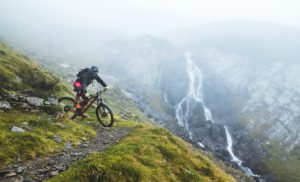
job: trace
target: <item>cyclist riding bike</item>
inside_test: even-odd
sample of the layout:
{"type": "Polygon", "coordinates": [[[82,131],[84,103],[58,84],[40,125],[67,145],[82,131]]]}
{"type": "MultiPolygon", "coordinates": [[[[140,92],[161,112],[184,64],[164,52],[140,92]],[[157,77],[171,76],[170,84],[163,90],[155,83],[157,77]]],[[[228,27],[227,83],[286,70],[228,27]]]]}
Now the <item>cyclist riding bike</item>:
{"type": "Polygon", "coordinates": [[[77,73],[77,78],[73,85],[74,85],[74,91],[77,92],[75,101],[76,113],[83,118],[85,118],[89,116],[83,112],[84,108],[87,104],[89,100],[86,94],[87,94],[87,87],[95,80],[102,85],[107,91],[109,88],[105,82],[100,78],[98,74],[99,70],[98,67],[94,66],[90,67],[92,68],[87,68],[80,70],[78,74],[77,73]],[[82,102],[78,102],[80,101],[80,98],[82,98],[82,102]]]}

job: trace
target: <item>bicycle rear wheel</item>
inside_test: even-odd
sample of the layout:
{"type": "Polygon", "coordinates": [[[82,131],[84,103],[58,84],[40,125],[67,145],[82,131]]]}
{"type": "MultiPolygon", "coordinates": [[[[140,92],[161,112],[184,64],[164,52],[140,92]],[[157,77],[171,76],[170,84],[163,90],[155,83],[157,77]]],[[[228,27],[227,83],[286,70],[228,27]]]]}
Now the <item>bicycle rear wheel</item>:
{"type": "Polygon", "coordinates": [[[113,114],[111,110],[107,105],[103,104],[99,104],[96,109],[96,115],[99,122],[102,126],[106,127],[110,127],[112,126],[114,121],[113,114]]]}
{"type": "Polygon", "coordinates": [[[58,99],[59,106],[61,109],[62,113],[64,113],[65,117],[73,119],[76,117],[76,110],[74,106],[75,102],[75,100],[73,98],[69,97],[62,97],[58,99]]]}

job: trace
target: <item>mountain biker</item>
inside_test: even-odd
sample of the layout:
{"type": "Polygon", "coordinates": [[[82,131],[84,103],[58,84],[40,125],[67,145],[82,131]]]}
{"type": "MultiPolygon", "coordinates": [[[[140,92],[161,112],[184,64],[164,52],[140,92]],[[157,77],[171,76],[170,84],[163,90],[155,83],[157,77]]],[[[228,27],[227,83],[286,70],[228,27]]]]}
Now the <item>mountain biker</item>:
{"type": "Polygon", "coordinates": [[[83,118],[85,118],[89,116],[84,113],[83,114],[83,109],[88,103],[88,98],[86,94],[87,92],[87,87],[95,80],[99,83],[106,89],[103,90],[108,90],[109,88],[105,82],[99,77],[98,72],[99,72],[98,67],[94,66],[91,66],[91,68],[87,68],[80,70],[78,74],[77,73],[77,78],[73,85],[74,85],[74,91],[77,92],[75,101],[76,113],[83,118]],[[83,101],[81,102],[79,102],[80,98],[81,97],[83,101]]]}

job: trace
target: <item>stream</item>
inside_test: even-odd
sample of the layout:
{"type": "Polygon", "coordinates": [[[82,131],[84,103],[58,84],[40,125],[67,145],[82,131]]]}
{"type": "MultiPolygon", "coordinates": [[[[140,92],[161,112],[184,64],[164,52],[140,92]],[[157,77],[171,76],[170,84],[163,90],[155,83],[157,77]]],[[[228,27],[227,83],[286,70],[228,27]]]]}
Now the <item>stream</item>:
{"type": "MultiPolygon", "coordinates": [[[[200,103],[203,107],[205,117],[206,121],[210,121],[214,123],[211,112],[205,105],[203,101],[202,83],[203,79],[203,74],[200,68],[195,64],[191,58],[191,52],[185,52],[186,64],[186,70],[188,75],[189,81],[189,86],[187,94],[176,106],[175,111],[177,120],[179,125],[185,128],[188,133],[191,140],[193,140],[193,134],[190,128],[189,123],[190,108],[192,103],[200,103]]],[[[249,176],[260,177],[254,174],[251,169],[242,165],[243,162],[234,154],[233,145],[233,140],[231,134],[226,125],[224,125],[224,129],[226,134],[227,148],[226,148],[229,153],[231,157],[231,161],[237,164],[242,171],[249,176]]],[[[197,142],[201,148],[205,148],[205,145],[200,142],[197,142]]]]}

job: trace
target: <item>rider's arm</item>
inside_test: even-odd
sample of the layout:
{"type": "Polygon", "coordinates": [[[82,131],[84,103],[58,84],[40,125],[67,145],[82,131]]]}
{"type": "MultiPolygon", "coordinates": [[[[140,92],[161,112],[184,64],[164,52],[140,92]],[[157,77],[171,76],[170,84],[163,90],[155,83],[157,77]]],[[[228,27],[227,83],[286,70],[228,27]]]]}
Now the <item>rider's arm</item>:
{"type": "Polygon", "coordinates": [[[98,74],[95,73],[95,78],[97,81],[98,82],[104,87],[107,87],[107,84],[100,78],[98,74]]]}

